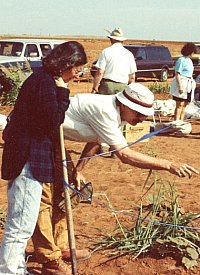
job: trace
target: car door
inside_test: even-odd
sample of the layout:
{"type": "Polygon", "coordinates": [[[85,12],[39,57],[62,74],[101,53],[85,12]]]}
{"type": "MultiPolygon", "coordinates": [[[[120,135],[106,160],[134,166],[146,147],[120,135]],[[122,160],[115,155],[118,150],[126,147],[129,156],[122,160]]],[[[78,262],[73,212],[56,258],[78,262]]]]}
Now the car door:
{"type": "Polygon", "coordinates": [[[156,77],[159,73],[161,70],[161,69],[160,52],[159,47],[150,47],[152,46],[148,47],[147,46],[148,63],[148,70],[152,72],[153,76],[156,77]]]}
{"type": "Polygon", "coordinates": [[[144,77],[148,76],[149,72],[148,71],[148,62],[146,48],[144,47],[140,47],[135,55],[136,64],[137,66],[137,70],[138,70],[136,74],[138,78],[139,77],[144,77]]]}

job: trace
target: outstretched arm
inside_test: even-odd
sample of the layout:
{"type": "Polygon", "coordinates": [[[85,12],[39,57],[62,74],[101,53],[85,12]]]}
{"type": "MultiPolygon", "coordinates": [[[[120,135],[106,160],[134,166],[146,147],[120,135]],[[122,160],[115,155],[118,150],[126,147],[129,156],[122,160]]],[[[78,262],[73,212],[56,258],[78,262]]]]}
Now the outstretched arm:
{"type": "Polygon", "coordinates": [[[164,159],[155,158],[135,151],[130,149],[131,148],[126,148],[119,150],[124,146],[117,145],[111,146],[111,150],[117,149],[116,154],[122,162],[130,165],[145,169],[164,170],[165,170],[180,177],[184,177],[188,176],[191,177],[193,172],[199,175],[199,171],[187,164],[181,164],[177,163],[164,159]]]}
{"type": "MultiPolygon", "coordinates": [[[[171,173],[180,177],[184,177],[188,176],[191,177],[193,173],[199,174],[199,171],[187,164],[178,163],[163,159],[152,157],[130,149],[131,148],[127,148],[121,149],[125,145],[110,145],[111,150],[116,150],[115,154],[116,154],[121,161],[122,162],[129,165],[144,169],[163,170],[167,171],[171,173]]],[[[74,178],[78,184],[77,187],[79,187],[80,183],[80,179],[85,181],[83,177],[81,172],[89,160],[89,157],[93,156],[99,151],[100,145],[96,143],[87,143],[83,151],[74,171],[74,178]],[[83,158],[88,157],[87,160],[83,158]]]]}

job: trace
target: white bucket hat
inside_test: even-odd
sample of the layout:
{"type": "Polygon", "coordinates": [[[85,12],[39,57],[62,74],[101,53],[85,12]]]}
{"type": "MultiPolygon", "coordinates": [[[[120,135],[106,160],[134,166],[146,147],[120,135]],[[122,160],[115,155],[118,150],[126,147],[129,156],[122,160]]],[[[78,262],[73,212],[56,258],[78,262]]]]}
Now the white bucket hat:
{"type": "Polygon", "coordinates": [[[146,87],[143,85],[139,83],[131,83],[130,85],[121,92],[117,93],[116,96],[119,101],[131,109],[140,113],[147,116],[152,116],[154,113],[153,105],[154,97],[153,93],[146,87]]]}
{"type": "Polygon", "coordinates": [[[123,32],[121,28],[116,28],[111,32],[107,31],[111,34],[110,35],[106,37],[119,41],[123,41],[128,39],[123,36],[123,32]]]}

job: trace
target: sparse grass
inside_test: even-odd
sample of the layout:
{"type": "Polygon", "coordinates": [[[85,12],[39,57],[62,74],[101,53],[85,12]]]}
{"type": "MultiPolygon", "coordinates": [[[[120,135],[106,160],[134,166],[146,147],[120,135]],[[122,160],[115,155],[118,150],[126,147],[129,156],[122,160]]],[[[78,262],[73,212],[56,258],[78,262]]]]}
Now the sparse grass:
{"type": "Polygon", "coordinates": [[[170,91],[170,85],[168,83],[162,84],[164,83],[153,82],[152,84],[148,85],[148,87],[152,92],[157,93],[169,93],[170,91]]]}
{"type": "MultiPolygon", "coordinates": [[[[166,182],[159,178],[160,179],[155,178],[148,189],[148,193],[144,196],[142,196],[136,213],[132,212],[133,221],[129,228],[120,222],[119,215],[127,213],[114,210],[107,196],[108,206],[114,215],[117,224],[117,228],[114,232],[105,234],[107,236],[98,243],[97,243],[94,250],[103,249],[111,249],[111,255],[123,256],[127,254],[132,255],[134,259],[141,255],[149,254],[162,256],[170,255],[180,262],[188,269],[190,269],[197,265],[197,262],[200,257],[200,233],[192,227],[196,227],[195,220],[200,217],[200,213],[191,213],[187,214],[180,206],[178,196],[175,191],[174,185],[170,182],[166,182]],[[154,191],[149,192],[153,186],[154,191]],[[147,204],[142,203],[147,200],[147,204]]],[[[151,174],[148,174],[145,184],[146,186],[151,174]]],[[[127,211],[129,217],[131,212],[127,211]]]]}

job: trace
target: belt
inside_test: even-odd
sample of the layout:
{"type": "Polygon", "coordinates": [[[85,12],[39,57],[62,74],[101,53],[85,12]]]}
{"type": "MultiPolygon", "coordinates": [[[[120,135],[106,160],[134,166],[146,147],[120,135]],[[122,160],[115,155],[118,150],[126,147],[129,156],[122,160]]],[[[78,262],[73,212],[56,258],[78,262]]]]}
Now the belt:
{"type": "Polygon", "coordinates": [[[122,82],[117,82],[110,79],[107,79],[103,78],[102,81],[107,82],[120,83],[122,82]]]}

